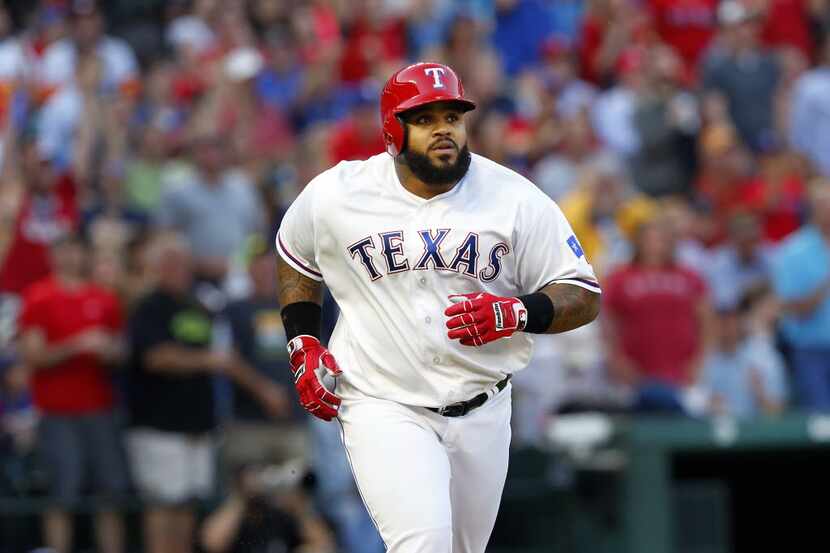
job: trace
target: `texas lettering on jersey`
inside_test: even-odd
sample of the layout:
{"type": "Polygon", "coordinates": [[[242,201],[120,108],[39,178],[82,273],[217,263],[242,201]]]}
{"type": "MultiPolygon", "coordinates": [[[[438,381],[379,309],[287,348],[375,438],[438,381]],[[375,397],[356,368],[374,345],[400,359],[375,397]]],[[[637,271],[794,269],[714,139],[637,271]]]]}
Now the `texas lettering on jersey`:
{"type": "Polygon", "coordinates": [[[411,265],[403,244],[412,242],[407,240],[404,231],[398,230],[377,233],[378,241],[371,234],[349,245],[346,249],[351,258],[362,265],[371,281],[375,281],[386,275],[396,274],[411,270],[433,270],[455,272],[483,282],[493,282],[502,272],[502,257],[510,252],[509,246],[503,242],[498,242],[491,247],[485,261],[487,265],[479,269],[480,247],[480,237],[478,233],[468,232],[465,239],[453,251],[442,246],[446,238],[453,232],[463,232],[446,228],[436,229],[418,230],[418,261],[411,265]]]}

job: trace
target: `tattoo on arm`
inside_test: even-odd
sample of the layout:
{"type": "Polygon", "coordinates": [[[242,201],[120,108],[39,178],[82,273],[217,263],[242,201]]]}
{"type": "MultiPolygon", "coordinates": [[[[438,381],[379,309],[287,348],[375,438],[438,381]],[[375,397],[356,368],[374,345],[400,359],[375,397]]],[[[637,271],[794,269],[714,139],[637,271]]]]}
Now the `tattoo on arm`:
{"type": "Polygon", "coordinates": [[[540,290],[550,298],[554,306],[554,318],[550,326],[545,333],[550,334],[565,332],[582,326],[592,321],[597,317],[600,307],[600,295],[581,287],[565,283],[553,283],[540,290]]]}
{"type": "Polygon", "coordinates": [[[322,304],[322,283],[314,280],[303,275],[289,265],[278,255],[277,260],[278,294],[280,305],[284,306],[298,302],[313,302],[318,304],[322,304]]]}

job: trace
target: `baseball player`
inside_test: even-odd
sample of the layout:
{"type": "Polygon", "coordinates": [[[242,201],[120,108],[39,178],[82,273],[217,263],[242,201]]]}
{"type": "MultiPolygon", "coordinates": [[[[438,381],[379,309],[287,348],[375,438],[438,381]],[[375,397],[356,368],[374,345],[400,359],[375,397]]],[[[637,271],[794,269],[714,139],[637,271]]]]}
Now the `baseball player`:
{"type": "Polygon", "coordinates": [[[475,108],[452,69],[438,63],[416,63],[393,74],[381,93],[381,115],[386,152],[364,161],[342,162],[311,180],[286,213],[277,236],[279,292],[292,367],[301,404],[312,414],[325,420],[337,418],[356,484],[388,550],[393,553],[483,553],[493,528],[507,472],[510,435],[510,375],[528,364],[534,334],[563,332],[591,322],[598,313],[600,289],[592,269],[560,208],[526,178],[468,150],[464,114],[475,108]],[[321,287],[324,281],[342,311],[327,350],[319,343],[321,287]]]}

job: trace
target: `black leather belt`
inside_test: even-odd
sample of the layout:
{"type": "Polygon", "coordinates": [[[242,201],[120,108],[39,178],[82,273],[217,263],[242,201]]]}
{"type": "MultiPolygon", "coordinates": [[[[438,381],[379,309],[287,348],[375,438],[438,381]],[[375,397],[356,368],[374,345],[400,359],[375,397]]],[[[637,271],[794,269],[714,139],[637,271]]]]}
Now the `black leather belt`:
{"type": "MultiPolygon", "coordinates": [[[[485,403],[491,396],[485,392],[475,396],[469,400],[455,403],[438,408],[427,407],[429,410],[446,417],[459,417],[465,415],[474,409],[479,407],[485,403]]],[[[504,379],[498,382],[495,387],[498,393],[504,389],[509,381],[512,375],[507,375],[504,379]]]]}

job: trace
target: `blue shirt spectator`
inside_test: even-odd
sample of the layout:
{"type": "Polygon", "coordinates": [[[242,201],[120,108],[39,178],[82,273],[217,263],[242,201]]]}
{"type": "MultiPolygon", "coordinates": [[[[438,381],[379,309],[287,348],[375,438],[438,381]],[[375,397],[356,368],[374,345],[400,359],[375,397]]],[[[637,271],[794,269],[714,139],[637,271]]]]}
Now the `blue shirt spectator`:
{"type": "Polygon", "coordinates": [[[542,44],[551,31],[550,15],[537,0],[513,0],[507,2],[503,1],[497,3],[495,18],[495,27],[492,37],[493,44],[501,56],[505,70],[508,75],[514,75],[528,66],[535,64],[540,60],[541,48],[542,44]],[[506,7],[502,4],[511,4],[506,7]]]}
{"type": "Polygon", "coordinates": [[[761,227],[757,216],[749,213],[737,213],[728,221],[729,233],[729,242],[710,254],[705,270],[710,286],[715,307],[719,309],[733,309],[748,292],[766,286],[769,282],[772,266],[772,249],[762,242],[761,227]]]}
{"type": "Polygon", "coordinates": [[[768,411],[768,407],[773,405],[780,409],[788,396],[783,360],[778,352],[769,341],[758,337],[748,337],[736,345],[734,349],[721,349],[711,354],[705,363],[701,377],[703,387],[716,398],[716,411],[741,418],[749,418],[761,415],[768,411]]]}
{"type": "MultiPolygon", "coordinates": [[[[788,238],[775,254],[773,265],[773,285],[778,296],[785,302],[795,302],[802,300],[826,287],[830,276],[830,244],[816,226],[808,225],[788,238]]],[[[782,319],[782,329],[788,342],[795,348],[830,348],[830,295],[824,294],[824,298],[817,302],[814,309],[809,313],[785,315],[782,319]]]]}

